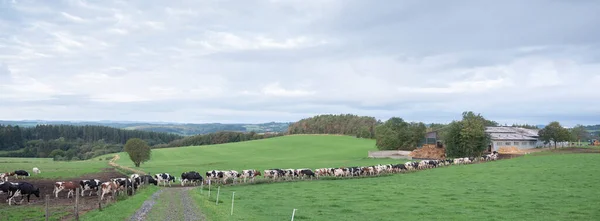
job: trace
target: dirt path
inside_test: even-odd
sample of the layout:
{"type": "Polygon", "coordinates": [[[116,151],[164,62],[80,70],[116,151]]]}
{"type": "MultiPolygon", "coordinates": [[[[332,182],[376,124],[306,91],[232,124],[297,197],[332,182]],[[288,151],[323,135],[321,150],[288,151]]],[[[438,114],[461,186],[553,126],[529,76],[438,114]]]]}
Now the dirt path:
{"type": "Polygon", "coordinates": [[[197,205],[190,195],[190,191],[194,189],[193,187],[183,187],[181,188],[164,188],[155,193],[150,199],[146,200],[140,209],[129,219],[130,221],[149,220],[174,220],[197,221],[205,220],[205,217],[201,214],[197,205]]]}

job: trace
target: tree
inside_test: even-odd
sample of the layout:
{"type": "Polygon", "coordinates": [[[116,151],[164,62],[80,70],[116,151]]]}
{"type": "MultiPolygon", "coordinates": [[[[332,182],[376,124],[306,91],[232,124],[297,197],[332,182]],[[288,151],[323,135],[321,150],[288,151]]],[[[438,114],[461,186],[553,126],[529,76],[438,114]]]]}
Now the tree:
{"type": "Polygon", "coordinates": [[[446,155],[449,157],[476,157],[481,155],[489,144],[491,139],[489,135],[485,131],[486,125],[490,125],[491,121],[487,120],[479,114],[475,114],[470,111],[468,112],[463,112],[463,117],[461,121],[453,121],[445,132],[444,139],[446,146],[446,155]]]}
{"type": "Polygon", "coordinates": [[[577,125],[573,128],[572,128],[570,132],[572,137],[576,141],[580,143],[582,139],[583,140],[587,140],[589,137],[589,133],[585,128],[585,127],[581,125],[577,125]]]}
{"type": "Polygon", "coordinates": [[[568,141],[571,135],[569,131],[560,125],[560,123],[556,121],[553,121],[538,132],[538,137],[539,135],[540,139],[546,143],[554,143],[555,149],[557,148],[557,143],[561,142],[568,141]]]}
{"type": "Polygon", "coordinates": [[[146,142],[138,138],[130,138],[126,143],[124,147],[125,152],[127,152],[130,158],[134,163],[135,167],[139,167],[141,163],[145,162],[149,160],[150,160],[151,154],[151,149],[147,144],[146,142]]]}
{"type": "Polygon", "coordinates": [[[393,117],[389,119],[383,124],[379,125],[375,128],[376,147],[381,150],[413,150],[416,148],[420,141],[424,139],[427,127],[422,123],[410,123],[406,122],[401,118],[397,117],[393,117]]]}

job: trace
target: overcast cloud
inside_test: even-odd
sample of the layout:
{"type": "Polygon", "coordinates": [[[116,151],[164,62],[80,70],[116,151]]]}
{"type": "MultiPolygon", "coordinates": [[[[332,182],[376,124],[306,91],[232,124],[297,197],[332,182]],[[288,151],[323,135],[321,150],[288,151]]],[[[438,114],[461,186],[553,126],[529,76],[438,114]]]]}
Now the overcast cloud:
{"type": "Polygon", "coordinates": [[[446,122],[459,118],[462,111],[471,110],[502,123],[544,124],[556,119],[567,125],[600,123],[600,1],[586,0],[424,1],[290,0],[199,1],[86,1],[82,0],[42,1],[0,0],[0,119],[168,121],[173,122],[247,122],[294,121],[317,114],[349,113],[372,116],[384,120],[396,115],[409,121],[446,122]]]}

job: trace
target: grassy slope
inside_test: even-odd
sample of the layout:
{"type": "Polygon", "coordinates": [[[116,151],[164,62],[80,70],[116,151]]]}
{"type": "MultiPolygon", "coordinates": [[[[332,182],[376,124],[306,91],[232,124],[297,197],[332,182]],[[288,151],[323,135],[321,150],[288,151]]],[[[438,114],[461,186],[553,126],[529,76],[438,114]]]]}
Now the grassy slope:
{"type": "Polygon", "coordinates": [[[215,190],[208,201],[205,190],[202,196],[197,190],[195,198],[210,220],[289,220],[293,208],[297,208],[296,220],[591,220],[600,217],[598,187],[600,180],[600,154],[545,154],[540,156],[532,155],[514,159],[466,166],[454,166],[386,177],[360,179],[286,183],[229,187],[221,189],[220,205],[215,206],[215,190]],[[231,194],[236,191],[235,216],[229,217],[231,194]]]}
{"type": "Polygon", "coordinates": [[[95,210],[87,213],[80,217],[81,220],[92,221],[96,220],[100,221],[109,220],[126,220],[136,212],[148,198],[160,188],[155,186],[151,185],[139,190],[135,195],[130,197],[126,199],[110,205],[103,209],[103,211],[95,210]]]}
{"type": "MultiPolygon", "coordinates": [[[[140,169],[153,174],[165,172],[178,176],[185,171],[195,170],[202,174],[209,170],[234,170],[253,169],[262,170],[272,168],[302,168],[307,167],[311,168],[326,167],[357,166],[382,163],[405,162],[400,160],[386,159],[370,159],[366,158],[368,150],[376,150],[374,141],[345,136],[301,135],[295,135],[243,142],[215,145],[186,147],[163,149],[156,149],[152,151],[152,160],[142,165],[140,169]]],[[[133,164],[126,153],[121,153],[121,158],[117,163],[124,166],[133,167],[133,164]]]]}
{"type": "Polygon", "coordinates": [[[25,170],[31,174],[31,178],[69,178],[78,177],[85,174],[101,172],[101,169],[109,167],[106,160],[99,161],[98,159],[93,160],[68,162],[54,161],[50,158],[0,158],[0,172],[10,172],[21,169],[25,170]],[[38,167],[42,173],[39,174],[33,174],[32,167],[38,167]]]}

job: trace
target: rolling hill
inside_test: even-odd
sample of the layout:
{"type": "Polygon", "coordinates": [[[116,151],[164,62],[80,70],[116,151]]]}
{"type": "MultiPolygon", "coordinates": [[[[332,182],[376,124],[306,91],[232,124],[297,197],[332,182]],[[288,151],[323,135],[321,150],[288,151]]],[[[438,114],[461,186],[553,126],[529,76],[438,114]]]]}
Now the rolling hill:
{"type": "MultiPolygon", "coordinates": [[[[381,163],[404,162],[399,160],[383,159],[367,159],[367,151],[376,149],[374,140],[356,138],[349,136],[323,135],[291,135],[259,140],[213,145],[158,149],[153,150],[151,160],[141,165],[140,170],[154,174],[165,172],[178,176],[183,172],[193,170],[203,173],[209,170],[233,170],[254,169],[261,170],[273,168],[306,168],[356,166],[368,165],[381,163]]],[[[120,159],[117,163],[124,166],[134,167],[126,153],[120,153],[120,159]]]]}

